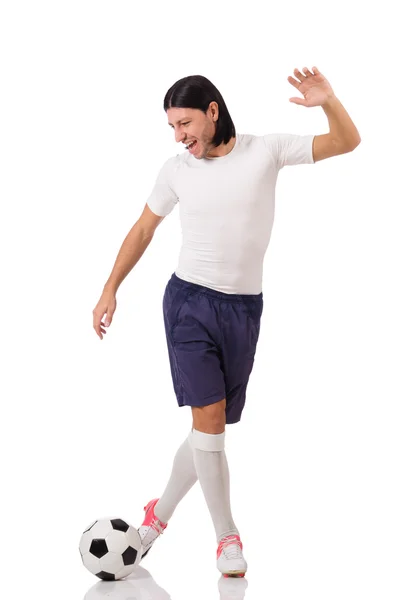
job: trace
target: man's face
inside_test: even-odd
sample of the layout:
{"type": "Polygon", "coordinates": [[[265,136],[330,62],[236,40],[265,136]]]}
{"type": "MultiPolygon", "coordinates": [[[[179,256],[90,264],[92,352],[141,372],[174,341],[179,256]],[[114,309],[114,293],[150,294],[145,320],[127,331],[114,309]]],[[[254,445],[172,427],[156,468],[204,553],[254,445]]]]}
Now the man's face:
{"type": "Polygon", "coordinates": [[[175,139],[177,143],[181,142],[187,144],[193,141],[195,143],[189,151],[196,159],[201,159],[207,156],[212,148],[212,140],[215,134],[215,124],[218,117],[218,106],[216,102],[212,102],[209,107],[205,115],[200,109],[176,108],[170,108],[167,110],[168,122],[175,132],[175,139]]]}

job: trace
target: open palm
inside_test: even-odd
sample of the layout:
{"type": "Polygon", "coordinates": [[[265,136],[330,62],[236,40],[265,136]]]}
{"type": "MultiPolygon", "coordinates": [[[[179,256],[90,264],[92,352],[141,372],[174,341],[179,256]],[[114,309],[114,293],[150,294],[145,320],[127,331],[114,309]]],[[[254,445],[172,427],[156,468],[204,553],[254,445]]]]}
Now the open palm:
{"type": "Polygon", "coordinates": [[[289,99],[291,102],[308,107],[320,106],[324,104],[328,99],[334,95],[333,89],[327,80],[319,70],[315,67],[312,68],[312,73],[307,67],[303,68],[304,75],[298,69],[294,69],[294,74],[297,80],[290,76],[289,75],[288,80],[305,98],[293,97],[289,99]]]}

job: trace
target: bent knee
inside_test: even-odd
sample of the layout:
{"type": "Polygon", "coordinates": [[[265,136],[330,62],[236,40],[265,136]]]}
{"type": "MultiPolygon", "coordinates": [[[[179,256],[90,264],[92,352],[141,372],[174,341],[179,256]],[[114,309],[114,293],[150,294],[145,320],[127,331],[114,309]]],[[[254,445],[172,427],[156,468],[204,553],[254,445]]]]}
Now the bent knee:
{"type": "Polygon", "coordinates": [[[216,434],[223,433],[225,429],[226,417],[226,398],[220,401],[206,406],[198,407],[192,407],[193,424],[193,428],[204,433],[216,434]]]}

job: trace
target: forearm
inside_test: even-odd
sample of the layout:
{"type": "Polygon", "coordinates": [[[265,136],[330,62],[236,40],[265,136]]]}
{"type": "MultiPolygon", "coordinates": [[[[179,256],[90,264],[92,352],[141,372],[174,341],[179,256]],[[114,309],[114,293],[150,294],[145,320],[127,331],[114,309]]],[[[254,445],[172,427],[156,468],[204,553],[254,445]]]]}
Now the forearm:
{"type": "Polygon", "coordinates": [[[110,289],[115,293],[122,282],[139,260],[144,253],[150,242],[153,236],[147,236],[144,231],[139,225],[135,224],[126,237],[119,251],[112,271],[103,289],[110,289]]]}
{"type": "Polygon", "coordinates": [[[322,107],[329,121],[330,133],[338,140],[343,143],[348,147],[355,147],[360,143],[361,139],[357,129],[349,115],[337,97],[332,95],[322,107]]]}

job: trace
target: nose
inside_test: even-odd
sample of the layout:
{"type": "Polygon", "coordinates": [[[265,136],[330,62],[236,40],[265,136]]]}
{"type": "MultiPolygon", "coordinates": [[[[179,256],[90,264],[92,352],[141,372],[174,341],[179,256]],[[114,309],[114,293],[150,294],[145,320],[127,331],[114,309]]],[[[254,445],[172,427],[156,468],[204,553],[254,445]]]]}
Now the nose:
{"type": "Polygon", "coordinates": [[[184,140],[186,138],[185,134],[181,131],[176,129],[175,132],[175,139],[177,143],[184,140]]]}

